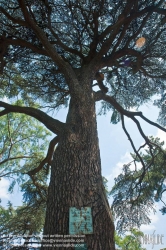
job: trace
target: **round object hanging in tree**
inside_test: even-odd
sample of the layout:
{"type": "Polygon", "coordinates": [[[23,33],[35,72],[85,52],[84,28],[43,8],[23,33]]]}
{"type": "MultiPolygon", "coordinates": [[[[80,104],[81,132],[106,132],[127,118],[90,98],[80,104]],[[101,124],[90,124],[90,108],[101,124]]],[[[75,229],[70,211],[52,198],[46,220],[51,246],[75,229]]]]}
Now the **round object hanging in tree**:
{"type": "Polygon", "coordinates": [[[147,40],[143,37],[141,37],[136,41],[136,45],[139,49],[140,48],[143,46],[144,46],[144,45],[146,41],[147,40]]]}

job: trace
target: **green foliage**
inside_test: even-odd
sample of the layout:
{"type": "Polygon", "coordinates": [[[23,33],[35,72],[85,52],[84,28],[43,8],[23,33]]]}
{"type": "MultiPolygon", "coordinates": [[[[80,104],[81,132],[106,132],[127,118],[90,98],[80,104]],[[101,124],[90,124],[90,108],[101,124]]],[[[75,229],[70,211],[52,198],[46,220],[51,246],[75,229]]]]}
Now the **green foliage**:
{"type": "Polygon", "coordinates": [[[26,246],[21,244],[23,244],[30,239],[34,242],[34,241],[39,243],[40,241],[40,236],[39,236],[42,231],[44,225],[45,213],[45,206],[46,206],[45,202],[36,199],[36,203],[31,206],[25,203],[24,202],[22,206],[20,206],[15,209],[13,207],[11,203],[9,201],[8,206],[8,208],[3,208],[5,207],[0,206],[0,233],[1,237],[0,242],[0,249],[4,250],[4,247],[8,245],[8,243],[12,244],[12,241],[15,240],[15,244],[17,244],[21,247],[21,246],[25,249],[30,249],[24,247],[26,246]],[[29,234],[29,239],[27,238],[28,236],[29,234]],[[22,243],[20,241],[21,239],[22,243]],[[33,239],[32,237],[33,234],[33,239]]]}
{"type": "Polygon", "coordinates": [[[131,228],[130,235],[127,235],[124,237],[119,236],[115,231],[115,242],[118,247],[115,249],[122,250],[146,250],[146,249],[141,247],[141,243],[140,239],[143,235],[144,234],[140,231],[134,228],[132,230],[131,228]]]}
{"type": "MultiPolygon", "coordinates": [[[[104,74],[105,83],[109,89],[109,93],[126,109],[133,108],[137,108],[144,103],[149,101],[152,96],[157,94],[158,96],[154,104],[161,108],[161,114],[159,119],[164,125],[165,91],[165,48],[165,22],[163,22],[164,16],[157,12],[150,12],[150,8],[155,7],[165,11],[165,5],[164,1],[153,0],[129,2],[121,0],[111,2],[107,0],[103,1],[85,1],[77,3],[76,1],[27,1],[28,10],[32,9],[38,27],[41,28],[49,42],[53,45],[58,54],[75,69],[80,68],[87,64],[94,59],[98,52],[105,47],[106,51],[103,55],[102,60],[107,59],[108,61],[107,69],[101,65],[100,69],[104,74]],[[146,38],[146,42],[144,46],[140,48],[135,46],[136,40],[142,36],[146,38]],[[127,24],[123,24],[126,16],[132,18],[127,24]],[[143,11],[141,15],[135,15],[133,14],[143,11]],[[107,41],[112,37],[108,46],[107,41]],[[111,29],[115,26],[113,34],[111,29]],[[118,33],[114,36],[115,29],[118,33]],[[117,24],[121,22],[121,26],[117,24]]],[[[2,27],[0,30],[0,37],[5,35],[18,41],[17,47],[10,45],[4,56],[6,64],[3,75],[1,78],[1,87],[6,95],[13,97],[19,95],[26,100],[30,98],[32,102],[36,101],[53,108],[58,108],[67,106],[71,94],[65,78],[55,62],[48,56],[42,43],[33,30],[28,26],[12,23],[12,19],[8,18],[2,11],[1,18],[2,27]],[[19,46],[19,42],[24,41],[28,42],[27,46],[19,46]],[[34,46],[32,50],[30,44],[34,46]]],[[[19,20],[24,20],[23,14],[17,0],[11,0],[9,1],[1,0],[1,5],[8,14],[19,20]]],[[[110,104],[107,109],[111,109],[110,104]]]]}
{"type": "Polygon", "coordinates": [[[36,206],[29,206],[24,203],[23,205],[15,209],[13,207],[11,203],[8,204],[8,208],[3,208],[5,207],[0,206],[0,222],[1,220],[0,227],[0,233],[6,235],[10,234],[15,235],[30,235],[34,234],[35,235],[40,233],[43,228],[45,215],[45,203],[43,206],[43,203],[39,201],[41,200],[36,201],[36,206]]]}
{"type": "MultiPolygon", "coordinates": [[[[142,224],[149,224],[150,222],[148,215],[152,209],[155,213],[154,207],[154,203],[162,200],[163,193],[166,191],[166,187],[165,183],[166,177],[166,151],[160,147],[162,147],[164,142],[160,142],[159,138],[155,138],[151,137],[151,141],[153,141],[153,148],[145,150],[145,152],[141,155],[145,165],[145,168],[136,165],[140,164],[140,160],[133,153],[132,156],[134,161],[128,164],[123,166],[123,170],[121,174],[115,179],[115,184],[112,189],[110,193],[113,195],[114,199],[112,206],[116,219],[118,219],[117,227],[120,232],[128,230],[134,226],[139,226],[142,224]],[[135,164],[134,170],[132,164],[135,164]]],[[[160,210],[164,215],[166,208],[164,202],[164,206],[160,210]]]]}
{"type": "MultiPolygon", "coordinates": [[[[41,161],[45,156],[46,152],[45,151],[48,146],[48,136],[51,136],[51,133],[42,126],[38,121],[31,117],[21,114],[11,113],[2,117],[0,121],[0,125],[1,129],[0,134],[0,157],[1,155],[0,164],[0,177],[14,177],[14,181],[11,184],[9,190],[12,192],[14,185],[17,179],[18,184],[19,183],[23,182],[29,178],[25,174],[29,171],[33,169],[38,166],[41,161]]],[[[19,100],[14,104],[22,106],[23,105],[23,101],[19,100]]]]}
{"type": "MultiPolygon", "coordinates": [[[[47,187],[48,173],[46,166],[31,179],[27,172],[37,167],[45,156],[48,145],[48,138],[52,134],[46,129],[36,120],[23,114],[11,113],[1,118],[0,123],[1,130],[0,135],[0,153],[1,157],[0,166],[0,178],[11,178],[9,189],[9,192],[13,192],[13,189],[16,183],[18,183],[23,194],[23,205],[15,209],[9,201],[8,208],[0,207],[0,234],[9,235],[7,234],[16,235],[29,235],[39,234],[43,229],[47,196],[47,187]]],[[[19,100],[14,104],[22,106],[23,105],[23,101],[19,100]]]]}
{"type": "Polygon", "coordinates": [[[114,110],[111,117],[111,123],[113,124],[117,124],[120,120],[120,114],[116,111],[118,110],[114,110]]]}
{"type": "Polygon", "coordinates": [[[107,183],[108,181],[103,175],[102,179],[103,177],[103,183],[107,197],[111,196],[110,195],[110,191],[108,189],[107,183]]]}

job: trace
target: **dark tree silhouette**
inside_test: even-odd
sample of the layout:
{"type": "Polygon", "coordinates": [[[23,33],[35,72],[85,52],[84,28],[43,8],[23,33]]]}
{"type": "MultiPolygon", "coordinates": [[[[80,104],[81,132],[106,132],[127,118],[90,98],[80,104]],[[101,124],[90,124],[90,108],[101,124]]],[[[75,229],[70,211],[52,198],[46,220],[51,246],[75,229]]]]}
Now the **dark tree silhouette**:
{"type": "MultiPolygon", "coordinates": [[[[114,225],[102,180],[100,156],[97,131],[95,103],[101,101],[102,106],[101,113],[111,109],[113,113],[111,119],[114,124],[120,121],[137,157],[145,170],[146,164],[143,160],[139,151],[135,147],[128,131],[125,126],[124,116],[132,119],[144,139],[147,146],[151,149],[153,144],[144,133],[137,118],[138,117],[166,132],[161,126],[149,120],[140,112],[131,112],[129,108],[138,108],[141,104],[146,103],[154,94],[160,94],[161,98],[154,103],[161,108],[159,120],[165,126],[165,65],[166,51],[165,44],[166,31],[165,18],[166,14],[165,1],[153,0],[111,0],[92,1],[60,0],[0,0],[0,56],[1,90],[9,97],[13,98],[17,94],[23,98],[25,102],[24,106],[13,105],[0,101],[1,112],[0,117],[11,112],[22,113],[35,118],[57,136],[51,141],[47,156],[39,166],[28,172],[33,180],[37,174],[45,164],[51,165],[51,176],[48,193],[46,216],[44,230],[44,235],[69,235],[69,207],[92,207],[93,234],[86,235],[85,240],[88,250],[114,250],[114,225]],[[44,108],[48,107],[53,110],[63,107],[68,105],[68,114],[64,123],[47,114],[44,108]],[[34,100],[38,103],[38,109],[33,106],[34,100]],[[53,154],[55,144],[59,144],[53,154]],[[17,80],[20,75],[22,80],[17,80]]],[[[42,249],[51,249],[43,245],[42,249]]]]}

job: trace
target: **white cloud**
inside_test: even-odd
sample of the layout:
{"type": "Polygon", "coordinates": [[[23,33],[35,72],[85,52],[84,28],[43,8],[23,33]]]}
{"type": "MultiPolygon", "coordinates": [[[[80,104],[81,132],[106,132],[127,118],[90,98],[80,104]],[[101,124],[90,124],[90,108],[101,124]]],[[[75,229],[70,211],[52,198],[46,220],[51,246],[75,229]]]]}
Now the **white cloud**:
{"type": "Polygon", "coordinates": [[[166,133],[163,131],[159,129],[157,131],[156,137],[158,137],[162,140],[160,141],[164,141],[166,147],[166,133]]]}
{"type": "Polygon", "coordinates": [[[138,110],[134,107],[131,108],[130,106],[129,111],[133,112],[137,112],[138,110]]]}
{"type": "Polygon", "coordinates": [[[140,231],[144,232],[147,231],[155,230],[157,228],[152,224],[148,224],[150,225],[143,225],[140,227],[140,231]]]}
{"type": "Polygon", "coordinates": [[[122,171],[123,165],[128,163],[132,161],[132,158],[129,152],[126,152],[125,155],[122,156],[120,160],[116,165],[116,166],[111,169],[111,173],[109,175],[105,176],[108,181],[107,186],[108,186],[108,190],[111,190],[114,185],[114,178],[116,178],[121,172],[122,174],[122,171]]]}
{"type": "MultiPolygon", "coordinates": [[[[122,174],[122,169],[124,164],[127,164],[133,161],[133,159],[130,154],[131,153],[127,151],[121,158],[119,162],[118,162],[114,168],[113,167],[110,174],[106,176],[106,178],[108,181],[108,187],[112,187],[114,184],[114,178],[116,178],[121,172],[122,174]]],[[[137,163],[137,169],[140,169],[142,167],[141,163],[137,163]]],[[[135,165],[133,164],[131,164],[130,169],[133,170],[135,169],[135,165]]]]}
{"type": "Polygon", "coordinates": [[[9,99],[5,96],[0,100],[7,103],[9,102],[9,99]]]}
{"type": "Polygon", "coordinates": [[[8,191],[9,181],[3,178],[1,178],[0,183],[0,196],[1,198],[5,198],[8,199],[9,197],[8,191]]]}

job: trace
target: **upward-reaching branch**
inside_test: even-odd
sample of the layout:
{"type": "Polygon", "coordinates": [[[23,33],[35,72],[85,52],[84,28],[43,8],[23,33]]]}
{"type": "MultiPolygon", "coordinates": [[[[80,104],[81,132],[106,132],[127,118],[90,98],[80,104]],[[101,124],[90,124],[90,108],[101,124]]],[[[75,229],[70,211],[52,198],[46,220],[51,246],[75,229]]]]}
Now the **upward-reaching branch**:
{"type": "Polygon", "coordinates": [[[0,112],[0,116],[6,115],[7,114],[11,112],[20,113],[22,113],[30,116],[35,118],[41,122],[51,131],[56,134],[58,134],[63,131],[63,130],[65,127],[65,123],[61,122],[58,120],[51,117],[44,112],[40,110],[34,108],[28,107],[24,107],[13,105],[8,104],[4,102],[0,101],[0,107],[2,107],[5,109],[0,112]]]}
{"type": "MultiPolygon", "coordinates": [[[[166,15],[166,9],[159,8],[159,6],[165,1],[161,1],[155,6],[156,5],[146,7],[143,9],[139,11],[132,10],[132,5],[130,6],[130,10],[128,8],[127,12],[128,12],[126,15],[125,9],[124,11],[119,17],[116,23],[109,25],[98,37],[98,41],[102,42],[102,44],[101,48],[94,58],[93,59],[91,63],[92,65],[96,62],[100,62],[100,60],[103,60],[103,56],[106,55],[109,50],[111,46],[111,45],[119,32],[120,32],[121,27],[125,27],[126,30],[127,28],[132,21],[137,18],[139,18],[147,13],[147,17],[150,17],[150,14],[157,13],[162,15],[166,15]],[[130,11],[130,15],[127,16],[127,15],[129,12],[130,11]]],[[[147,21],[148,21],[148,18],[144,19],[144,20],[141,26],[141,29],[145,26],[147,21]]],[[[112,60],[110,60],[110,63],[112,67],[112,60]]],[[[128,39],[127,44],[131,39],[130,37],[129,40],[128,39]]],[[[104,67],[103,64],[102,67],[104,67]]]]}
{"type": "Polygon", "coordinates": [[[31,17],[29,13],[24,0],[18,0],[20,7],[24,16],[25,20],[29,25],[32,29],[40,41],[43,45],[48,54],[57,65],[61,71],[64,75],[68,84],[70,89],[72,89],[76,92],[77,92],[81,91],[77,78],[74,71],[68,62],[67,62],[58,54],[53,46],[48,40],[46,35],[43,30],[39,27],[31,17]]]}

